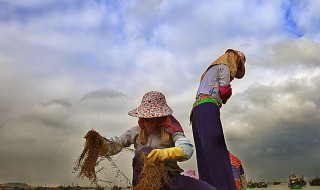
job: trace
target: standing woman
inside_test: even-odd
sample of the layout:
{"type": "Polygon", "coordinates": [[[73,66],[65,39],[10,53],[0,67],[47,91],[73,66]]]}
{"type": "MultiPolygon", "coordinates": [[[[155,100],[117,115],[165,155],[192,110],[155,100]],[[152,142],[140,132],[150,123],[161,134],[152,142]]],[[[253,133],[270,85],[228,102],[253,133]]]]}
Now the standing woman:
{"type": "Polygon", "coordinates": [[[228,49],[225,53],[212,63],[209,66],[202,75],[196,97],[191,114],[191,119],[196,152],[199,179],[208,183],[220,190],[236,190],[228,150],[225,141],[220,116],[220,109],[223,103],[224,105],[232,94],[232,90],[230,82],[235,78],[240,79],[244,76],[245,72],[244,64],[246,60],[245,56],[242,52],[232,49],[228,49]]]}

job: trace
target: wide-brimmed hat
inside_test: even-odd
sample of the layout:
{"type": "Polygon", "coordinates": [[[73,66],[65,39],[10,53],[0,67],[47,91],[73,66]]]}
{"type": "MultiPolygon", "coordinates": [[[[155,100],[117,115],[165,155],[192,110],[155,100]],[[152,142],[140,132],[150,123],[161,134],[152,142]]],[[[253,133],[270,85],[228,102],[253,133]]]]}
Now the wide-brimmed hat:
{"type": "Polygon", "coordinates": [[[140,106],[128,112],[129,115],[134,117],[145,118],[151,118],[167,116],[172,114],[173,110],[167,105],[165,97],[162,93],[155,91],[150,91],[143,96],[140,106]]]}
{"type": "Polygon", "coordinates": [[[245,74],[245,67],[244,65],[246,61],[246,58],[244,54],[242,54],[244,53],[238,50],[228,49],[226,52],[229,50],[233,50],[234,51],[239,55],[240,59],[239,63],[237,65],[237,71],[235,77],[235,78],[239,79],[243,78],[243,77],[245,74]]]}

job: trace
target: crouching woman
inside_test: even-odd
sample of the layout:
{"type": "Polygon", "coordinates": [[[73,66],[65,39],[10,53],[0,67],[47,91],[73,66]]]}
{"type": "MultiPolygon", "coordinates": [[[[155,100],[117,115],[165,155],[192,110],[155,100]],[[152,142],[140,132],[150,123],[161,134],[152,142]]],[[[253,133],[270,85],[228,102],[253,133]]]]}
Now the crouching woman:
{"type": "MultiPolygon", "coordinates": [[[[142,99],[141,105],[127,113],[131,116],[139,118],[138,121],[138,125],[129,129],[119,137],[114,137],[107,139],[102,137],[103,148],[100,152],[100,156],[109,156],[114,155],[120,152],[122,148],[127,147],[133,144],[135,149],[135,154],[132,165],[133,169],[133,177],[132,182],[134,189],[146,189],[189,190],[197,189],[206,190],[215,190],[217,189],[205,182],[186,176],[180,174],[183,170],[177,165],[177,161],[184,161],[189,159],[193,155],[194,147],[185,135],[180,123],[172,116],[173,110],[166,104],[165,96],[161,93],[156,91],[152,91],[145,94],[142,99]],[[144,167],[147,163],[152,167],[160,169],[156,166],[162,166],[164,172],[159,181],[155,175],[147,177],[151,170],[147,171],[144,167]],[[155,184],[159,184],[157,188],[155,184]]],[[[157,175],[162,175],[161,171],[156,171],[157,175]]]]}

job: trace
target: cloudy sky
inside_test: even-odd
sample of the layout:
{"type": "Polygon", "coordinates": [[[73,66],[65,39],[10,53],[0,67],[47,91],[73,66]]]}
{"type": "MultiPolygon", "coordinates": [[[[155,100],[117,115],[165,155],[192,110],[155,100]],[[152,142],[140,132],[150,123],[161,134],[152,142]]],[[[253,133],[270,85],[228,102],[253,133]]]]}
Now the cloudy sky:
{"type": "MultiPolygon", "coordinates": [[[[0,183],[15,182],[23,182],[33,185],[65,185],[82,183],[72,171],[75,162],[82,150],[84,141],[83,135],[92,128],[107,137],[119,135],[137,123],[136,118],[128,117],[127,112],[138,106],[144,93],[153,90],[161,91],[166,95],[167,101],[174,111],[174,115],[182,124],[188,137],[193,140],[191,127],[188,121],[189,112],[194,100],[200,77],[205,68],[228,48],[234,48],[243,51],[247,57],[245,78],[232,81],[233,96],[221,110],[223,127],[228,148],[242,160],[249,179],[263,179],[269,181],[276,179],[286,181],[290,173],[303,174],[308,179],[320,174],[320,95],[320,2],[316,0],[249,0],[216,1],[210,0],[193,1],[189,0],[132,0],[122,1],[100,0],[30,0],[26,1],[14,0],[0,0],[0,183]]],[[[115,158],[116,162],[130,179],[131,176],[131,162],[132,154],[124,152],[115,158]]],[[[185,169],[196,169],[196,160],[194,154],[192,159],[180,164],[185,169]]]]}

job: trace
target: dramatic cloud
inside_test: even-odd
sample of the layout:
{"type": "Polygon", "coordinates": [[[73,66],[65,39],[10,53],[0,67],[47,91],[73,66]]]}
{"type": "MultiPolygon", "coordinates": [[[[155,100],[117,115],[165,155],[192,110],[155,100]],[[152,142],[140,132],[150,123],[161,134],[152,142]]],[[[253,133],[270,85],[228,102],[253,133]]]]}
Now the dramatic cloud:
{"type": "MultiPolygon", "coordinates": [[[[13,182],[25,182],[32,185],[63,185],[87,183],[75,178],[72,172],[74,164],[83,147],[83,135],[92,128],[107,137],[119,135],[129,128],[137,124],[137,119],[127,115],[128,111],[138,106],[144,93],[151,90],[157,90],[163,92],[175,115],[184,127],[187,136],[192,140],[192,128],[189,124],[189,115],[201,74],[210,63],[229,48],[241,49],[245,54],[247,59],[245,78],[232,81],[233,97],[221,108],[222,121],[228,148],[242,160],[249,178],[271,180],[278,178],[285,181],[292,172],[303,173],[307,179],[315,176],[320,169],[318,164],[320,147],[320,96],[318,95],[320,83],[320,23],[319,2],[315,0],[305,1],[271,1],[267,0],[247,1],[242,0],[228,1],[165,1],[161,0],[99,1],[60,0],[32,1],[27,2],[11,0],[0,2],[0,167],[0,183],[13,182]]],[[[125,152],[116,157],[116,161],[127,176],[131,177],[131,162],[132,154],[125,152]]],[[[196,160],[194,154],[191,160],[180,164],[185,169],[191,168],[196,169],[196,160]]]]}
{"type": "Polygon", "coordinates": [[[91,92],[85,95],[81,100],[83,101],[93,99],[102,99],[113,98],[122,97],[123,95],[122,93],[118,92],[115,91],[115,90],[101,89],[103,90],[99,90],[97,91],[91,92]]]}

